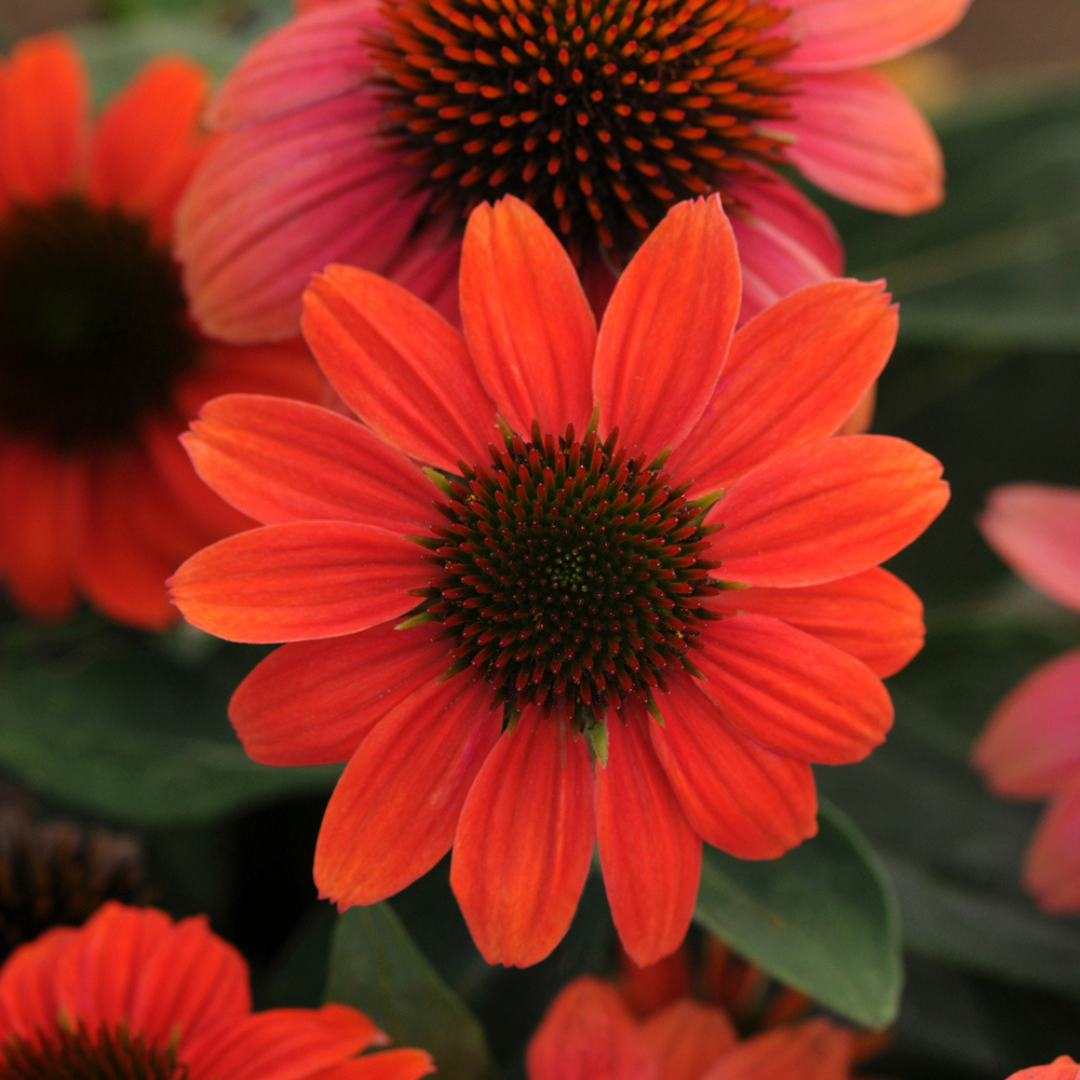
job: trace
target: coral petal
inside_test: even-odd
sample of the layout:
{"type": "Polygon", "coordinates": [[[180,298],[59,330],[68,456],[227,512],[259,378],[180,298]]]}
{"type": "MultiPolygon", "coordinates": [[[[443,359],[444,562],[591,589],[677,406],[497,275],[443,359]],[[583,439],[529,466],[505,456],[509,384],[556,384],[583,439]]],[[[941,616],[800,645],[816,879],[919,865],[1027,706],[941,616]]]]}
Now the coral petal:
{"type": "Polygon", "coordinates": [[[717,195],[707,199],[677,204],[646,240],[619,279],[605,313],[599,335],[593,381],[602,435],[618,426],[621,443],[633,454],[653,454],[681,442],[704,412],[723,367],[738,314],[741,294],[738,254],[732,230],[717,195]]]}
{"type": "Polygon", "coordinates": [[[347,766],[329,802],[316,846],[314,874],[320,893],[342,907],[373,903],[397,892],[429,870],[450,848],[463,803],[475,778],[500,736],[501,714],[489,709],[490,688],[484,680],[459,676],[444,682],[431,680],[386,715],[365,738],[347,766]]]}
{"type": "Polygon", "coordinates": [[[373,726],[403,700],[438,678],[448,665],[446,642],[433,643],[430,628],[418,627],[399,630],[384,623],[356,635],[285,645],[260,662],[236,689],[229,706],[229,717],[249,756],[264,764],[278,766],[312,765],[347,761],[373,726]]]}
{"type": "Polygon", "coordinates": [[[1031,844],[1025,856],[1022,881],[1025,887],[1033,896],[1041,909],[1052,914],[1080,913],[1080,780],[1074,775],[1071,781],[1056,792],[1039,823],[1031,844]]]}
{"type": "Polygon", "coordinates": [[[794,1026],[778,1028],[761,1033],[740,1044],[703,1076],[702,1080],[776,1080],[780,1077],[797,1076],[801,1080],[846,1080],[850,1076],[854,1051],[854,1036],[850,1029],[841,1027],[827,1019],[821,1018],[794,1026]]]}
{"type": "Polygon", "coordinates": [[[725,526],[714,538],[713,556],[722,560],[721,577],[747,584],[788,587],[815,584],[858,573],[890,557],[917,538],[943,509],[948,499],[948,485],[940,479],[942,467],[937,460],[906,441],[888,436],[842,436],[800,447],[772,458],[740,478],[710,512],[708,520],[725,526]]]}
{"type": "Polygon", "coordinates": [[[451,884],[477,946],[487,962],[525,967],[544,959],[566,934],[585,883],[595,842],[593,768],[585,739],[571,736],[568,722],[556,712],[547,718],[529,706],[511,731],[503,735],[478,775],[460,816],[451,865],[451,884]]]}
{"type": "Polygon", "coordinates": [[[707,625],[701,634],[705,648],[694,656],[707,681],[701,685],[702,692],[714,702],[728,721],[756,742],[775,752],[817,763],[838,764],[860,760],[883,741],[893,721],[892,703],[882,683],[867,667],[851,655],[781,621],[761,615],[736,615],[707,625]]]}
{"type": "Polygon", "coordinates": [[[535,211],[519,200],[507,197],[493,207],[483,204],[470,215],[461,254],[461,312],[466,339],[480,378],[500,414],[514,430],[527,434],[535,418],[544,433],[561,434],[569,422],[582,434],[592,411],[591,380],[597,325],[567,251],[535,211]]]}
{"type": "Polygon", "coordinates": [[[366,271],[335,265],[316,277],[305,296],[304,333],[324,372],[348,404],[380,436],[414,458],[456,472],[459,457],[471,464],[486,460],[488,441],[496,435],[495,409],[480,382],[461,335],[427,305],[393,283],[366,271]]]}
{"type": "Polygon", "coordinates": [[[700,1080],[707,1070],[738,1043],[738,1034],[730,1018],[719,1008],[701,1003],[687,997],[672,1002],[645,1020],[642,1030],[646,1040],[659,1055],[663,1080],[700,1080]]]}
{"type": "Polygon", "coordinates": [[[881,284],[865,284],[853,281],[833,281],[804,288],[771,306],[735,334],[726,368],[701,420],[669,460],[669,468],[694,479],[696,491],[707,492],[727,487],[740,475],[778,453],[832,435],[849,416],[881,372],[895,343],[898,316],[881,284]]]}
{"type": "Polygon", "coordinates": [[[734,728],[695,682],[673,682],[667,697],[661,703],[666,725],[662,728],[655,724],[648,728],[653,745],[690,823],[706,842],[741,858],[775,858],[816,832],[816,792],[809,764],[765,749],[734,728]]]}
{"type": "Polygon", "coordinates": [[[702,852],[700,837],[691,829],[649,742],[648,725],[654,722],[642,708],[626,708],[624,718],[611,713],[607,720],[608,758],[606,767],[597,765],[596,804],[597,836],[600,860],[612,915],[624,950],[637,965],[649,965],[674,951],[686,936],[697,898],[702,852]]]}
{"type": "Polygon", "coordinates": [[[333,637],[356,632],[405,614],[418,603],[408,590],[425,586],[430,575],[416,544],[383,529],[347,522],[311,521],[263,527],[231,536],[197,553],[177,570],[170,583],[174,601],[191,623],[228,640],[267,643],[333,637]]]}

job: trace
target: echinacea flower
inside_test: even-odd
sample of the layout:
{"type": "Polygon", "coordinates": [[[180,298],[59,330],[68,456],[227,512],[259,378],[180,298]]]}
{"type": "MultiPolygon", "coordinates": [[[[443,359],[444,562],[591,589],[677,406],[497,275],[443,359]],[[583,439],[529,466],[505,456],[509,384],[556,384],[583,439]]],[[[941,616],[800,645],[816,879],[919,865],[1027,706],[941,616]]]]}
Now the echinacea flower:
{"type": "MultiPolygon", "coordinates": [[[[1051,798],[1025,859],[1022,882],[1044,910],[1055,913],[1080,912],[1080,649],[1074,649],[1044,664],[1013,689],[998,706],[973,749],[973,760],[997,794],[1019,798],[1051,798]]],[[[1072,610],[1080,612],[1080,489],[1036,484],[1015,484],[994,489],[979,525],[993,549],[1028,583],[1072,610]]]]}
{"type": "Polygon", "coordinates": [[[232,389],[312,398],[319,391],[318,373],[300,341],[243,349],[207,339],[194,328],[170,245],[174,208],[206,145],[197,128],[208,79],[199,67],[178,57],[155,60],[109,103],[93,125],[88,117],[88,82],[77,54],[65,38],[46,36],[22,42],[0,66],[0,505],[0,577],[17,606],[37,617],[64,617],[82,594],[109,617],[144,628],[160,629],[176,615],[167,601],[163,582],[182,559],[205,544],[251,523],[199,483],[176,438],[206,399],[232,389]]]}
{"type": "Polygon", "coordinates": [[[265,339],[295,333],[303,288],[329,262],[348,263],[388,275],[455,320],[457,263],[464,224],[473,206],[509,193],[533,205],[579,260],[590,297],[600,312],[617,271],[676,201],[719,191],[732,217],[744,266],[745,318],[798,287],[839,274],[843,258],[828,220],[774,169],[787,164],[835,195],[873,209],[906,214],[934,207],[942,197],[941,150],[920,112],[887,79],[867,67],[940,36],[962,17],[969,0],[452,0],[304,0],[296,17],[256,46],[231,74],[211,105],[209,123],[224,139],[200,170],[180,213],[180,250],[197,317],[206,328],[230,341],[265,339]]]}
{"type": "Polygon", "coordinates": [[[387,1041],[368,1017],[345,1005],[330,1004],[318,1009],[275,1009],[253,1014],[247,965],[236,950],[212,932],[203,916],[174,922],[160,910],[129,908],[110,901],[82,929],[56,928],[16,950],[0,970],[0,1076],[22,1080],[88,1077],[135,1080],[414,1080],[434,1070],[429,1055],[421,1050],[401,1048],[356,1056],[387,1041]]]}
{"type": "Polygon", "coordinates": [[[777,1080],[781,1077],[797,1077],[801,1080],[851,1080],[854,1049],[852,1032],[824,1018],[783,1025],[741,1041],[732,1022],[722,1010],[685,997],[673,1002],[640,1023],[634,1018],[612,986],[587,975],[568,984],[553,1001],[526,1051],[527,1080],[777,1080]]]}
{"type": "Polygon", "coordinates": [[[228,639],[291,643],[262,662],[234,694],[230,716],[252,758],[277,765],[349,760],[324,817],[315,857],[316,885],[341,906],[370,903],[404,888],[453,848],[451,882],[477,944],[488,961],[526,966],[548,954],[568,928],[597,846],[615,924],[628,953],[641,964],[674,950],[688,927],[699,881],[702,839],[744,858],[773,858],[815,832],[816,796],[809,762],[854,762],[883,740],[893,709],[879,677],[899,669],[920,647],[923,631],[918,598],[877,564],[916,538],[948,500],[939,463],[904,440],[833,434],[882,369],[894,341],[897,317],[880,285],[830,281],[793,294],[734,333],[741,291],[736,245],[718,197],[676,205],[620,277],[599,330],[567,252],[535,212],[513,197],[474,210],[464,240],[460,286],[464,335],[400,286],[359,268],[332,267],[307,291],[304,333],[325,374],[362,423],[310,406],[243,395],[210,402],[186,442],[198,470],[222,495],[267,525],[216,544],[184,563],[171,582],[176,603],[193,624],[228,639]]]}
{"type": "Polygon", "coordinates": [[[1012,1074],[1007,1080],[1080,1080],[1080,1063],[1067,1056],[1060,1056],[1048,1065],[1031,1067],[1012,1074]]]}

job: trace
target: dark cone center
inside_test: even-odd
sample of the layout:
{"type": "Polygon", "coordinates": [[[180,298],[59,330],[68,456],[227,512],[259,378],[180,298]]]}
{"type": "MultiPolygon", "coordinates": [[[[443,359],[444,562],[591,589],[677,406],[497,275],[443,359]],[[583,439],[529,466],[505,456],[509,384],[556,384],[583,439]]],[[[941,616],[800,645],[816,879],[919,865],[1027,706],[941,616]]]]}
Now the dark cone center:
{"type": "Polygon", "coordinates": [[[63,198],[43,206],[17,206],[0,217],[0,428],[14,435],[38,438],[61,452],[130,438],[147,411],[168,407],[177,379],[197,361],[197,343],[187,321],[186,304],[177,269],[169,253],[153,243],[147,223],[112,210],[98,210],[75,198],[63,198]]]}
{"type": "Polygon", "coordinates": [[[73,1027],[62,1020],[54,1032],[30,1040],[11,1035],[0,1047],[0,1080],[187,1080],[187,1068],[177,1062],[175,1048],[160,1048],[145,1042],[141,1035],[129,1033],[125,1027],[102,1026],[92,1033],[80,1023],[73,1027]]]}
{"type": "Polygon", "coordinates": [[[617,431],[602,444],[594,432],[577,442],[572,427],[558,440],[534,427],[530,442],[507,432],[504,446],[491,448],[491,464],[462,467],[462,477],[446,481],[450,499],[441,509],[449,522],[428,545],[437,568],[421,617],[439,619],[454,642],[452,670],[479,668],[512,718],[527,705],[564,709],[584,729],[631,695],[650,705],[668,670],[697,672],[688,655],[709,612],[699,602],[719,590],[709,573],[718,564],[705,560],[712,528],[703,524],[704,508],[686,499],[687,484],[672,489],[658,462],[632,459],[617,446],[617,431]]]}
{"type": "Polygon", "coordinates": [[[577,256],[597,243],[618,263],[625,260],[675,201],[726,189],[730,177],[766,162],[783,162],[785,139],[768,131],[769,121],[789,116],[797,78],[776,68],[794,46],[783,33],[788,10],[763,0],[441,0],[384,1],[385,31],[372,42],[385,102],[389,145],[411,151],[409,161],[424,171],[433,214],[454,207],[464,216],[479,202],[510,193],[532,204],[577,256]]]}

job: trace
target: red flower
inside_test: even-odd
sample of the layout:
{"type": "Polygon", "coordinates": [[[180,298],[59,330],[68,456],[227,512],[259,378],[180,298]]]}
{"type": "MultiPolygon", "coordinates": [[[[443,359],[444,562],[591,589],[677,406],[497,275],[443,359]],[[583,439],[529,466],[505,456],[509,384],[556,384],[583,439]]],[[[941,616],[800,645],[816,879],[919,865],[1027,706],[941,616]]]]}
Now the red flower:
{"type": "Polygon", "coordinates": [[[276,1009],[253,1014],[247,966],[236,950],[212,933],[204,917],[175,922],[158,910],[129,908],[110,901],[80,929],[56,928],[16,950],[0,971],[0,1065],[5,1075],[27,1078],[81,1075],[149,1078],[153,1080],[414,1080],[434,1070],[429,1054],[416,1049],[397,1049],[356,1057],[361,1051],[388,1041],[366,1016],[347,1006],[331,1004],[318,1009],[276,1009]]]}
{"type": "Polygon", "coordinates": [[[1028,1068],[1012,1074],[1007,1080],[1080,1080],[1080,1064],[1067,1056],[1061,1056],[1048,1065],[1028,1068]]]}
{"type": "Polygon", "coordinates": [[[198,175],[181,212],[181,250],[197,316],[208,329],[232,341],[261,339],[295,333],[303,288],[329,262],[351,263],[388,275],[455,319],[457,262],[468,212],[483,200],[510,194],[531,203],[581,260],[590,296],[600,311],[612,285],[610,265],[621,266],[674,202],[719,190],[731,212],[744,266],[745,318],[794,289],[839,274],[843,258],[828,220],[773,169],[788,164],[835,195],[875,209],[906,214],[934,207],[942,197],[942,155],[928,124],[904,95],[868,66],[938,37],[960,20],[970,0],[663,0],[659,3],[510,0],[306,0],[298,17],[260,43],[233,72],[211,106],[210,122],[225,138],[198,175]]]}
{"type": "Polygon", "coordinates": [[[850,1080],[854,1055],[853,1033],[823,1018],[774,1028],[741,1041],[729,1017],[721,1009],[681,997],[642,1022],[636,1021],[612,986],[589,976],[576,979],[557,995],[528,1046],[526,1060],[528,1080],[776,1080],[780,1077],[797,1077],[801,1080],[850,1080]]]}
{"type": "MultiPolygon", "coordinates": [[[[1050,797],[1050,806],[1039,825],[1024,862],[1024,884],[1044,910],[1055,913],[1080,912],[1080,649],[1074,649],[1044,664],[1012,690],[998,706],[973,750],[973,760],[997,794],[1028,799],[1050,797]]],[[[1029,483],[995,488],[979,524],[989,543],[1010,566],[1034,587],[1073,610],[1080,612],[1080,490],[1029,483]]]]}
{"type": "Polygon", "coordinates": [[[309,397],[318,392],[319,376],[300,341],[243,350],[196,334],[169,247],[174,208],[206,145],[196,128],[208,81],[200,68],[181,58],[163,58],[151,64],[89,124],[86,75],[70,43],[50,35],[22,43],[0,67],[0,500],[5,509],[0,528],[0,575],[16,604],[37,617],[68,615],[79,593],[112,618],[147,628],[163,628],[175,615],[166,598],[163,581],[187,554],[251,523],[200,484],[176,439],[207,398],[235,389],[309,397]]]}
{"type": "Polygon", "coordinates": [[[615,923],[629,954],[641,964],[674,950],[686,932],[698,887],[702,839],[744,858],[773,858],[816,831],[812,762],[854,762],[883,740],[893,714],[879,677],[901,668],[922,643],[921,605],[907,587],[875,566],[920,534],[948,499],[937,461],[902,440],[872,436],[830,437],[884,366],[897,321],[880,286],[834,281],[793,294],[734,334],[740,294],[736,246],[718,198],[675,206],[621,276],[599,331],[565,249],[528,206],[512,198],[474,211],[465,236],[460,283],[464,336],[404,289],[364,270],[333,266],[306,294],[305,334],[327,377],[364,423],[309,406],[239,395],[208,404],[187,442],[198,470],[225,497],[268,524],[196,554],[172,579],[175,601],[195,625],[237,641],[295,641],[260,664],[234,695],[230,715],[250,755],[270,764],[350,760],[328,807],[315,857],[318,888],[342,906],[370,903],[404,888],[454,847],[451,882],[482,954],[491,962],[526,965],[547,956],[569,925],[597,843],[615,923]]]}

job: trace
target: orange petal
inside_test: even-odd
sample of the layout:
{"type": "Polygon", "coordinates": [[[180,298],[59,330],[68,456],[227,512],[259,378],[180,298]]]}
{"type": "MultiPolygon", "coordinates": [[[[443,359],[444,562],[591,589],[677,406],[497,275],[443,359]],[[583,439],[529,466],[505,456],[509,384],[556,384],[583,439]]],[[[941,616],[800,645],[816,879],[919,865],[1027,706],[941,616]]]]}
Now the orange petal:
{"type": "Polygon", "coordinates": [[[930,125],[907,96],[877,72],[862,70],[805,76],[800,80],[796,119],[778,121],[774,126],[792,136],[794,140],[785,153],[807,178],[834,195],[870,209],[897,214],[912,214],[936,207],[944,198],[944,168],[941,149],[930,125]]]}
{"type": "Polygon", "coordinates": [[[724,363],[738,314],[741,292],[738,255],[732,231],[717,195],[707,199],[677,204],[647,239],[619,279],[601,324],[593,380],[602,433],[618,426],[621,444],[633,454],[655,454],[668,446],[678,446],[698,421],[711,397],[724,363]]]}
{"type": "Polygon", "coordinates": [[[589,976],[581,976],[565,986],[553,1001],[529,1043],[526,1052],[526,1070],[529,1080],[660,1080],[659,1064],[613,986],[589,976]]]}
{"type": "Polygon", "coordinates": [[[921,650],[925,634],[922,603],[911,589],[888,571],[876,567],[856,575],[817,585],[798,588],[750,588],[724,591],[706,602],[711,609],[724,615],[757,614],[779,619],[857,658],[879,677],[884,678],[900,670],[921,650]]]}
{"type": "Polygon", "coordinates": [[[1051,598],[1080,612],[1080,489],[1042,484],[1014,484],[994,488],[979,523],[982,532],[995,551],[1022,577],[1051,598]]]}
{"type": "Polygon", "coordinates": [[[321,895],[343,907],[373,903],[401,890],[432,867],[450,848],[466,795],[500,735],[501,715],[489,708],[491,689],[484,680],[459,676],[444,682],[431,680],[384,717],[359,746],[340,779],[328,805],[315,852],[314,876],[321,895]]]}
{"type": "Polygon", "coordinates": [[[897,313],[881,283],[865,284],[853,281],[833,281],[805,288],[777,302],[737,332],[732,343],[728,363],[704,415],[682,445],[669,458],[668,466],[679,475],[694,479],[696,492],[709,492],[728,487],[738,476],[780,452],[832,435],[849,416],[883,369],[897,337],[897,313]]]}
{"type": "Polygon", "coordinates": [[[585,739],[571,736],[568,723],[556,713],[546,717],[534,708],[527,708],[513,729],[503,735],[480,771],[463,808],[455,839],[450,881],[475,942],[487,962],[524,967],[545,959],[566,934],[587,877],[595,840],[593,767],[585,739]]]}
{"type": "Polygon", "coordinates": [[[790,31],[800,44],[785,66],[800,72],[841,70],[859,67],[894,57],[936,39],[957,24],[966,12],[971,0],[787,0],[786,6],[792,11],[789,21],[790,31]]]}
{"type": "Polygon", "coordinates": [[[655,751],[693,828],[710,844],[741,858],[774,858],[816,833],[816,794],[811,767],[803,761],[768,751],[735,729],[695,682],[671,680],[670,692],[661,702],[665,723],[650,725],[649,732],[655,751]]]}
{"type": "Polygon", "coordinates": [[[49,1031],[56,1022],[60,1006],[57,972],[69,951],[77,946],[78,934],[74,928],[58,927],[47,931],[32,941],[18,947],[0,969],[0,1039],[13,1034],[25,1039],[32,1039],[40,1032],[49,1031]]]}
{"type": "Polygon", "coordinates": [[[645,1039],[660,1057],[662,1080],[700,1080],[707,1070],[738,1043],[738,1034],[731,1020],[722,1009],[686,997],[673,1002],[647,1019],[641,1028],[645,1039]]]}
{"type": "Polygon", "coordinates": [[[942,467],[937,460],[906,441],[886,436],[843,436],[797,448],[769,460],[740,478],[712,510],[707,520],[724,525],[713,541],[713,557],[723,560],[720,576],[750,585],[790,587],[815,584],[858,573],[889,558],[917,538],[943,509],[948,499],[948,485],[940,479],[942,467]]]}
{"type": "Polygon", "coordinates": [[[153,221],[155,235],[164,242],[171,238],[173,213],[182,190],[199,159],[204,141],[198,127],[210,77],[197,64],[180,57],[164,57],[150,63],[110,102],[100,116],[91,155],[88,196],[96,205],[115,207],[133,216],[148,215],[153,221]]]}
{"type": "Polygon", "coordinates": [[[1080,1080],[1080,1064],[1070,1057],[1060,1055],[1052,1064],[1022,1070],[1011,1075],[1007,1080],[1080,1080]]]}
{"type": "Polygon", "coordinates": [[[708,623],[700,635],[704,648],[693,659],[707,679],[699,688],[716,704],[727,720],[756,742],[773,751],[815,763],[840,764],[860,760],[883,741],[893,721],[893,705],[882,683],[865,665],[850,655],[780,620],[748,613],[708,623]]]}
{"type": "Polygon", "coordinates": [[[433,642],[430,628],[420,627],[398,630],[389,622],[351,636],[285,645],[260,662],[240,684],[230,702],[229,717],[249,756],[263,764],[279,766],[324,764],[347,761],[373,726],[407,697],[439,678],[449,665],[446,642],[433,642]]]}
{"type": "Polygon", "coordinates": [[[1073,776],[1080,775],[1080,689],[1080,649],[1075,649],[1051,660],[1028,676],[999,703],[972,751],[972,761],[985,775],[994,792],[1020,798],[1046,797],[1073,776]]]}
{"type": "Polygon", "coordinates": [[[460,457],[472,464],[487,460],[486,446],[496,434],[494,406],[482,387],[462,337],[432,309],[395,284],[366,271],[334,265],[315,279],[305,295],[304,333],[324,372],[351,408],[382,438],[416,459],[455,472],[460,457]]]}
{"type": "Polygon", "coordinates": [[[232,395],[207,403],[184,442],[201,477],[233,505],[266,524],[281,524],[293,521],[325,519],[352,521],[400,532],[416,531],[439,518],[431,504],[438,491],[412,462],[361,424],[319,406],[277,398],[252,395],[232,395]]]}
{"type": "Polygon", "coordinates": [[[84,67],[75,47],[62,35],[48,34],[23,41],[12,50],[3,75],[3,95],[0,99],[0,186],[14,202],[43,203],[74,188],[84,164],[88,122],[88,83],[84,67]]]}
{"type": "Polygon", "coordinates": [[[596,323],[567,251],[535,211],[516,198],[506,197],[493,207],[483,203],[470,215],[462,249],[460,278],[462,319],[467,343],[481,380],[500,414],[515,431],[527,434],[535,418],[545,433],[561,434],[569,422],[582,434],[592,411],[591,377],[596,341],[596,323]]]}
{"type": "Polygon", "coordinates": [[[376,527],[344,522],[315,521],[266,526],[234,535],[202,550],[182,565],[169,582],[174,601],[191,623],[228,640],[269,643],[333,637],[354,633],[405,614],[418,602],[408,591],[426,585],[430,575],[417,546],[401,536],[376,527]]]}
{"type": "Polygon", "coordinates": [[[801,1080],[850,1080],[853,1051],[853,1033],[824,1018],[793,1026],[770,1030],[746,1040],[720,1060],[701,1080],[776,1080],[780,1077],[797,1077],[801,1080]]]}
{"type": "Polygon", "coordinates": [[[645,966],[673,952],[686,937],[699,889],[702,847],[700,837],[691,829],[649,742],[647,725],[654,721],[641,709],[629,708],[624,719],[611,713],[607,720],[608,756],[606,768],[598,764],[596,775],[596,815],[599,856],[613,919],[624,949],[635,963],[645,966]]]}
{"type": "Polygon", "coordinates": [[[431,1057],[426,1051],[409,1048],[398,1048],[371,1053],[349,1061],[340,1066],[331,1074],[320,1073],[317,1080],[418,1080],[423,1076],[436,1071],[436,1066],[431,1057]]]}

